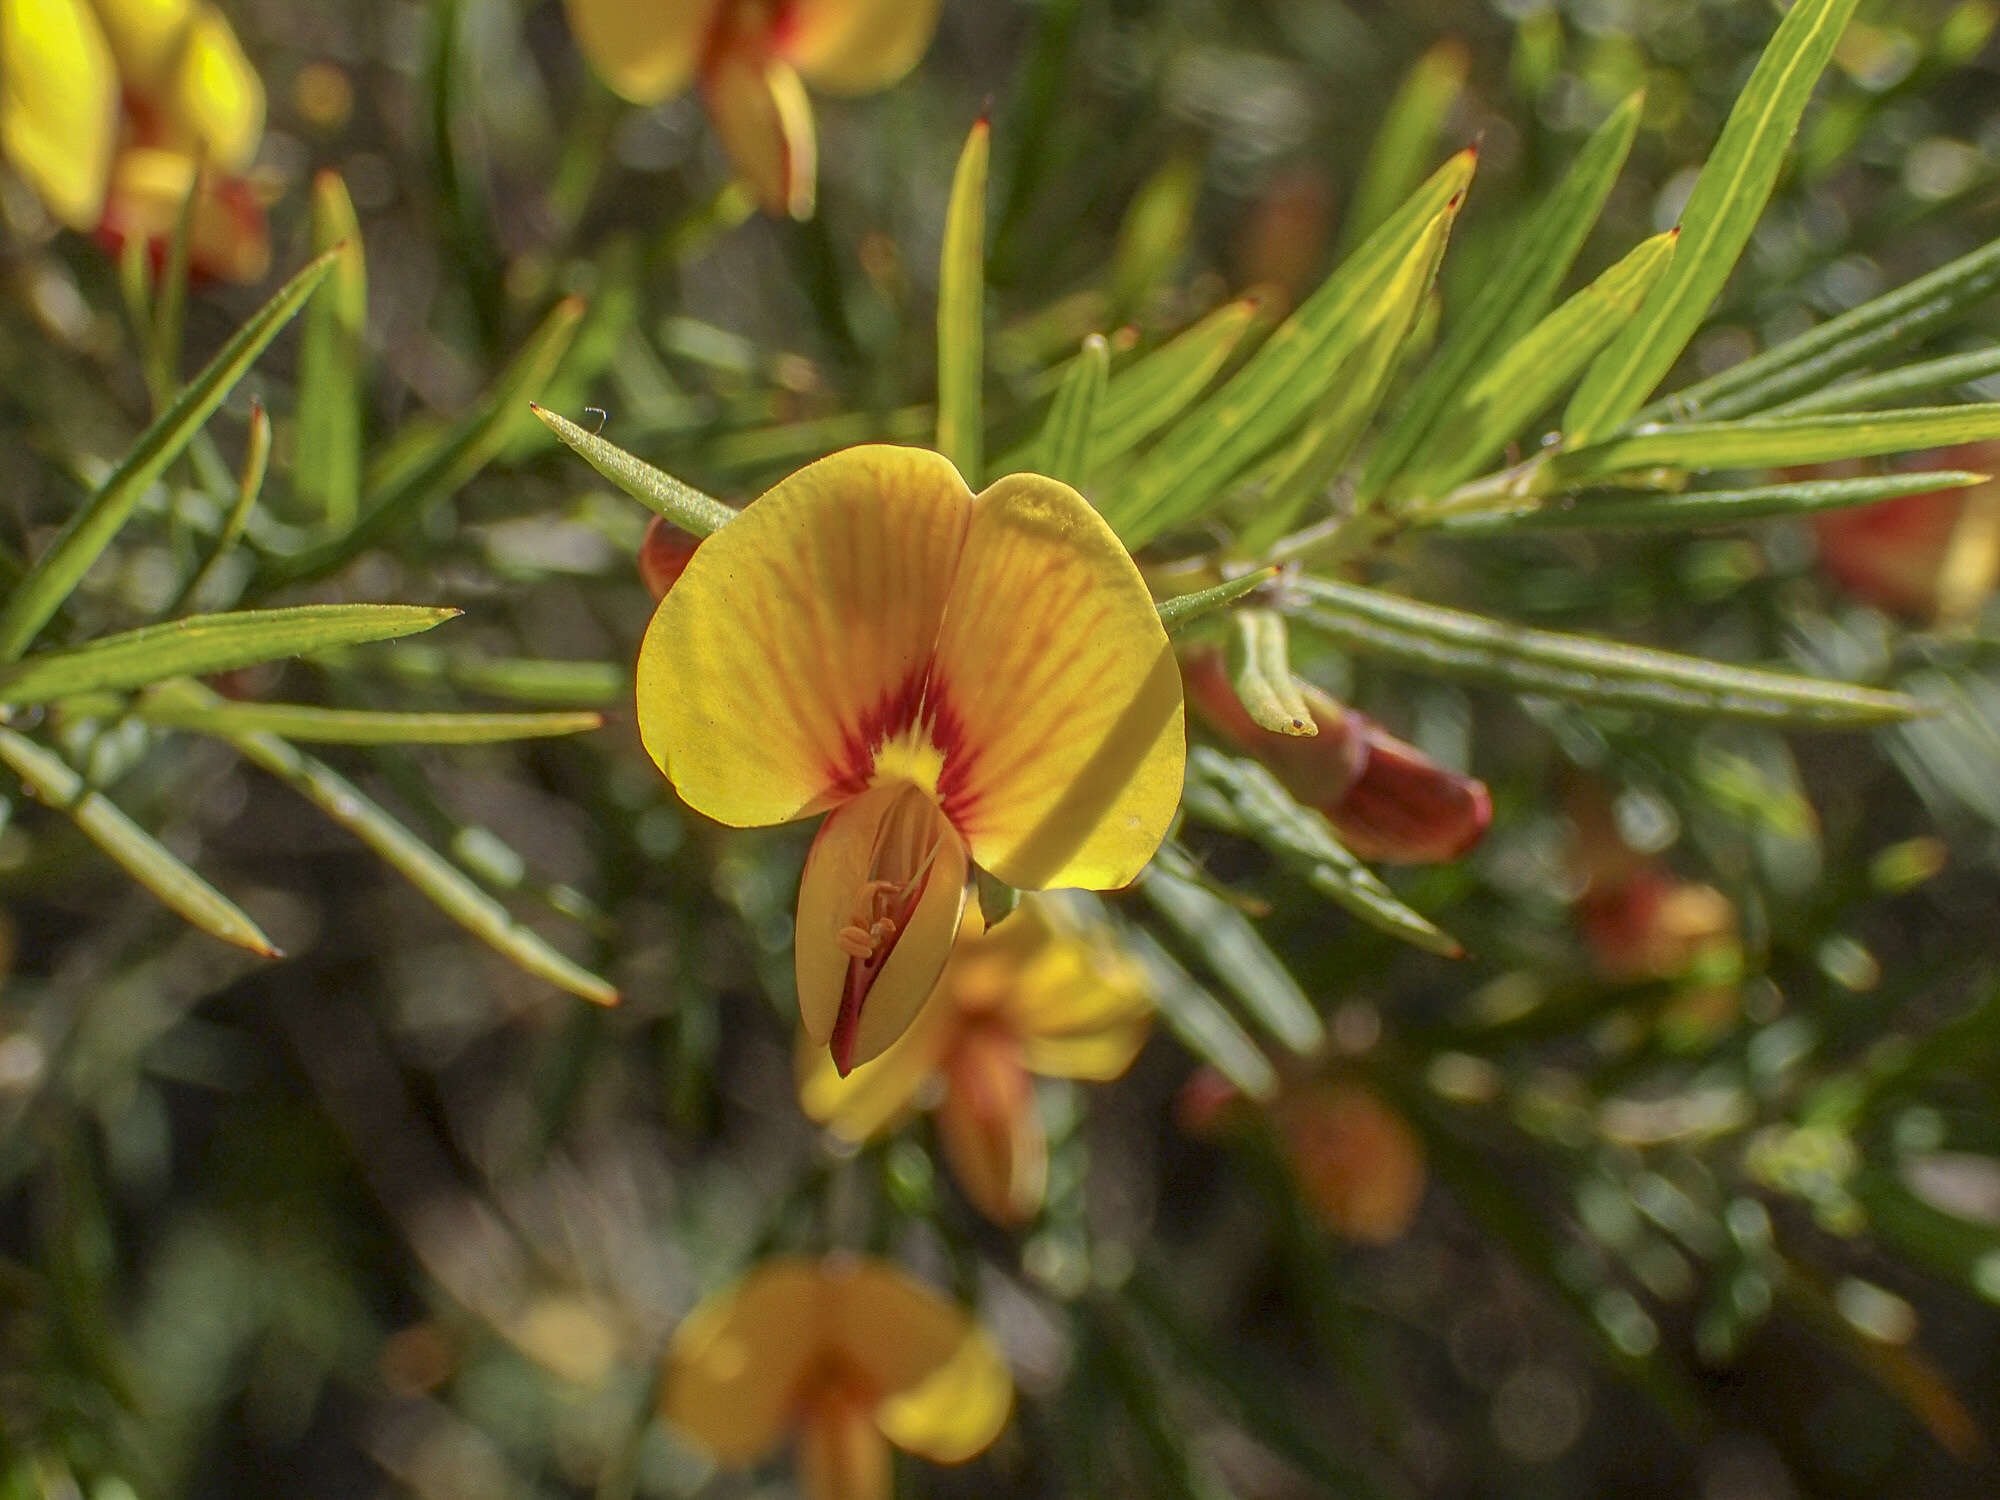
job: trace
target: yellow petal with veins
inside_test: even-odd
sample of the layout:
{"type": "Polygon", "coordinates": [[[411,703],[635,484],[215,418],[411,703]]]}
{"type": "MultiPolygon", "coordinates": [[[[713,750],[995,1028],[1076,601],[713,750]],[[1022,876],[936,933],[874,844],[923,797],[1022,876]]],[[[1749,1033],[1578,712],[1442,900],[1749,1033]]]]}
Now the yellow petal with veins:
{"type": "Polygon", "coordinates": [[[636,104],[654,104],[683,91],[690,85],[722,0],[672,0],[668,3],[642,3],[638,0],[565,0],[570,24],[580,48],[607,86],[636,104]]]}
{"type": "Polygon", "coordinates": [[[1017,888],[1116,888],[1134,879],[1158,847],[1179,804],[1186,743],[1180,672],[1147,588],[1128,553],[1105,522],[1076,491],[1050,478],[1014,474],[979,495],[938,644],[932,691],[949,757],[942,786],[947,810],[966,837],[975,862],[1017,888]]]}
{"type": "Polygon", "coordinates": [[[80,0],[0,0],[0,152],[43,201],[53,216],[72,228],[87,229],[95,225],[102,208],[116,135],[117,81],[112,55],[93,15],[80,0]]]}
{"type": "Polygon", "coordinates": [[[710,117],[737,172],[766,213],[803,220],[813,217],[816,196],[817,138],[810,104],[797,73],[783,60],[746,47],[730,47],[713,56],[703,68],[702,89],[710,117]]]}
{"type": "Polygon", "coordinates": [[[812,84],[831,93],[860,94],[887,88],[908,73],[924,55],[935,31],[941,0],[796,0],[778,39],[778,45],[812,84]]]}
{"type": "Polygon", "coordinates": [[[662,1414],[725,1465],[747,1466],[775,1448],[790,1429],[801,1384],[828,1349],[818,1332],[829,1325],[823,1314],[824,1283],[818,1263],[782,1256],[762,1263],[738,1284],[703,1301],[676,1330],[667,1355],[661,1399],[662,1414]]]}
{"type": "Polygon", "coordinates": [[[638,665],[637,712],[645,746],[691,807],[731,826],[763,826],[806,816],[860,792],[872,775],[872,749],[913,717],[972,511],[971,494],[947,459],[921,450],[865,445],[834,454],[784,480],[700,546],[677,584],[660,604],[647,634],[638,665]]]}
{"type": "Polygon", "coordinates": [[[843,1073],[874,1059],[904,1034],[935,987],[949,957],[963,906],[968,870],[964,845],[925,791],[907,782],[890,780],[835,808],[817,834],[802,875],[794,942],[795,967],[803,1025],[813,1043],[832,1046],[834,1063],[843,1073]],[[863,937],[870,939],[866,957],[858,951],[863,937]]]}
{"type": "Polygon", "coordinates": [[[884,1261],[860,1260],[842,1274],[829,1267],[828,1286],[835,1315],[834,1340],[841,1357],[867,1379],[882,1396],[875,1418],[885,1435],[901,1448],[941,1463],[962,1462],[987,1448],[1005,1425],[1012,1403],[1012,1379],[996,1345],[963,1309],[884,1261]]]}

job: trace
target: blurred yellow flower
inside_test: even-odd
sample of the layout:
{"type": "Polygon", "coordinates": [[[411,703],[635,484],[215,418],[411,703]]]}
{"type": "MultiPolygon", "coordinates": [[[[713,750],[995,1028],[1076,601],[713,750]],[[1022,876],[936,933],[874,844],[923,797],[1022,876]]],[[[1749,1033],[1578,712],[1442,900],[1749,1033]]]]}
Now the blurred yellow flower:
{"type": "Polygon", "coordinates": [[[261,208],[239,176],[256,154],[263,131],[264,97],[261,83],[220,11],[198,0],[0,0],[0,152],[60,222],[119,243],[135,236],[157,247],[171,233],[199,169],[206,173],[191,228],[191,265],[201,273],[242,281],[256,280],[268,269],[268,239],[261,208]]]}
{"type": "Polygon", "coordinates": [[[1124,1073],[1149,1034],[1153,1008],[1137,966],[1098,935],[1087,932],[1043,901],[1031,897],[1009,918],[985,932],[976,910],[968,910],[957,946],[933,995],[909,1030],[876,1060],[842,1079],[824,1051],[802,1045],[799,1059],[800,1099],[807,1116],[856,1144],[891,1127],[923,1101],[934,1080],[942,1087],[932,1108],[952,1171],[968,1197],[991,1221],[1012,1228],[1039,1211],[1046,1181],[1047,1143],[1034,1095],[1033,1075],[1107,1081],[1124,1073]]]}
{"type": "Polygon", "coordinates": [[[1178,805],[1186,750],[1179,673],[1151,598],[1130,557],[1102,519],[1074,489],[1038,475],[1010,475],[975,497],[947,459],[925,450],[870,445],[840,452],[787,478],[700,546],[656,611],[638,661],[637,714],[648,751],[692,808],[731,826],[769,826],[829,811],[804,865],[795,936],[795,974],[805,1031],[843,1073],[879,1054],[904,1032],[933,990],[954,945],[972,861],[1018,889],[1113,888],[1134,880],[1159,845],[1178,805]]]}
{"type": "Polygon", "coordinates": [[[657,103],[698,83],[715,127],[739,173],[767,212],[809,219],[815,209],[817,141],[802,79],[831,94],[863,94],[887,88],[908,73],[922,56],[935,30],[940,0],[566,0],[571,25],[591,65],[616,92],[639,104],[657,103]]]}
{"type": "Polygon", "coordinates": [[[796,1432],[803,1489],[812,1500],[886,1500],[891,1493],[890,1444],[938,1463],[963,1463],[989,1447],[1004,1427],[1012,1405],[1012,1379],[997,1346],[964,1310],[883,1260],[837,1256],[819,1260],[780,1256],[760,1263],[737,1285],[704,1301],[677,1330],[667,1356],[661,1403],[662,1414],[726,1467],[751,1466],[796,1432]]]}

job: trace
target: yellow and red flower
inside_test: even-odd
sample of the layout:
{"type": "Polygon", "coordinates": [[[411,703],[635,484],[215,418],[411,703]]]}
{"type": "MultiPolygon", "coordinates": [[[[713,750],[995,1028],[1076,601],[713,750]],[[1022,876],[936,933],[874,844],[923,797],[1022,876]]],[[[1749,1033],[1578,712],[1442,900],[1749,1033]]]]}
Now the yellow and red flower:
{"type": "Polygon", "coordinates": [[[992,930],[984,931],[976,909],[967,910],[961,935],[935,992],[908,1030],[878,1058],[842,1079],[823,1050],[802,1046],[799,1062],[800,1100],[807,1115],[844,1139],[858,1144],[892,1128],[937,1089],[931,1110],[955,1178],[974,1205],[997,1225],[1017,1227],[1039,1212],[1046,1184],[1047,1142],[1034,1094],[1034,1076],[1106,1081],[1124,1074],[1148,1036],[1154,1010],[1141,973],[1131,959],[1045,901],[1031,897],[992,930]]]}
{"type": "Polygon", "coordinates": [[[1189,699],[1215,732],[1266,765],[1300,804],[1320,810],[1352,853],[1366,859],[1397,863],[1435,863],[1459,858],[1480,841],[1491,821],[1491,800],[1483,782],[1448,769],[1370,719],[1307,683],[1298,684],[1318,731],[1310,735],[1283,734],[1257,725],[1238,699],[1219,651],[1190,652],[1183,666],[1189,699]]]}
{"type": "Polygon", "coordinates": [[[60,223],[97,234],[114,248],[135,237],[149,244],[158,259],[200,174],[190,233],[190,265],[199,274],[243,282],[260,279],[269,267],[269,243],[262,208],[243,177],[261,142],[265,106],[262,85],[220,11],[199,0],[0,0],[0,151],[60,223]]]}
{"type": "Polygon", "coordinates": [[[878,1055],[903,1033],[933,991],[953,947],[973,862],[1017,889],[1114,888],[1132,881],[1157,849],[1178,806],[1186,751],[1179,671],[1143,579],[1114,533],[1074,489],[1038,475],[1009,475],[975,496],[948,460],[925,450],[867,445],[838,453],[789,477],[702,543],[656,611],[638,660],[638,720],[648,751],[692,808],[730,826],[769,826],[828,812],[804,865],[795,936],[795,970],[804,1029],[843,1072],[878,1055]]]}
{"type": "Polygon", "coordinates": [[[698,83],[712,121],[738,172],[767,212],[808,219],[814,211],[818,142],[804,82],[829,93],[855,95],[879,91],[899,81],[921,58],[935,30],[940,0],[566,0],[572,27],[591,65],[614,91],[638,104],[658,103],[698,83]]]}
{"type": "Polygon", "coordinates": [[[726,1467],[746,1467],[769,1455],[794,1434],[804,1491],[814,1500],[887,1500],[892,1491],[889,1443],[937,1463],[962,1463],[987,1449],[1005,1426],[1012,1404],[1012,1378],[996,1345],[962,1309],[885,1261],[842,1256],[816,1260],[785,1256],[762,1261],[737,1285],[704,1301],[677,1330],[666,1358],[662,1414],[726,1467]]]}

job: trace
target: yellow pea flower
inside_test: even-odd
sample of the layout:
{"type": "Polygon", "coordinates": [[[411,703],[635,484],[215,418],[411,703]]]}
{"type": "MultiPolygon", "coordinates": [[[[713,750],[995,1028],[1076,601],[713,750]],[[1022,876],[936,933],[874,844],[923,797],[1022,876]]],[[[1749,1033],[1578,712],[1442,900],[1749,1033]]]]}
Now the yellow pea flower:
{"type": "Polygon", "coordinates": [[[1099,515],[1070,487],[1038,475],[1009,475],[975,497],[949,461],[930,451],[877,445],[846,449],[788,477],[701,544],[655,613],[637,663],[637,716],[647,750],[692,808],[730,826],[767,826],[828,812],[804,865],[795,936],[795,970],[804,1029],[843,1072],[878,1055],[906,1029],[935,987],[955,941],[972,862],[1016,888],[1115,888],[1134,880],[1159,845],[1179,803],[1186,737],[1179,672],[1149,593],[1129,555],[1099,515]]]}
{"type": "Polygon", "coordinates": [[[171,232],[199,167],[208,169],[191,228],[191,264],[199,273],[245,281],[259,279],[268,267],[268,238],[261,208],[240,177],[255,156],[262,136],[265,103],[261,83],[220,11],[198,0],[0,0],[0,152],[61,223],[117,243],[136,236],[158,247],[171,232]]]}
{"type": "Polygon", "coordinates": [[[886,1500],[891,1493],[890,1444],[938,1463],[962,1463],[988,1448],[1006,1424],[1012,1403],[1012,1379],[994,1342],[962,1309],[883,1260],[838,1256],[820,1260],[778,1256],[760,1263],[739,1284],[704,1301],[677,1330],[666,1358],[661,1413],[727,1467],[757,1463],[796,1431],[803,1490],[814,1500],[886,1500]]]}
{"type": "Polygon", "coordinates": [[[975,908],[967,912],[957,945],[936,990],[910,1028],[876,1060],[842,1079],[823,1050],[802,1046],[799,1058],[800,1103],[809,1117],[856,1144],[897,1124],[938,1083],[942,1090],[931,1107],[954,1175],[975,1206],[998,1225],[1016,1227],[1039,1211],[1046,1183],[1047,1145],[1031,1082],[1035,1075],[1106,1082],[1125,1073],[1150,1032],[1153,1008],[1138,968],[1127,956],[1031,896],[1013,915],[986,932],[975,908]]]}
{"type": "Polygon", "coordinates": [[[657,103],[698,83],[715,127],[738,172],[767,212],[808,219],[814,211],[817,149],[813,120],[803,81],[835,94],[861,94],[885,89],[906,75],[922,56],[935,30],[940,0],[566,0],[571,26],[594,69],[617,93],[639,104],[657,103]]]}

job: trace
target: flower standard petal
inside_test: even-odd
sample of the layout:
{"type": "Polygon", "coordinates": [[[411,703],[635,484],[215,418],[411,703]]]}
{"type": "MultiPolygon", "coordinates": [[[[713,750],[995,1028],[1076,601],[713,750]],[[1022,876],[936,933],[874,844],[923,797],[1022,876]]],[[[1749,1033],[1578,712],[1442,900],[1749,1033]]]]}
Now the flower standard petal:
{"type": "Polygon", "coordinates": [[[0,150],[57,219],[75,229],[94,226],[103,204],[115,140],[118,84],[112,54],[94,16],[80,0],[0,0],[0,150]]]}
{"type": "Polygon", "coordinates": [[[565,0],[570,25],[580,47],[599,76],[616,92],[636,104],[654,104],[686,89],[692,81],[705,44],[723,0],[674,0],[670,3],[639,3],[635,0],[565,0]]]}
{"type": "Polygon", "coordinates": [[[887,88],[905,76],[924,55],[935,31],[941,0],[795,0],[774,39],[780,49],[815,86],[833,93],[860,94],[887,88]]]}
{"type": "Polygon", "coordinates": [[[713,55],[702,70],[702,90],[710,117],[737,171],[766,213],[803,220],[812,218],[816,198],[817,142],[811,107],[798,76],[789,63],[754,46],[727,46],[713,55]]]}
{"type": "Polygon", "coordinates": [[[638,718],[645,746],[691,807],[731,826],[762,826],[805,816],[859,793],[870,779],[873,748],[913,721],[972,510],[972,495],[946,459],[920,450],[866,445],[834,454],[783,481],[701,545],[649,626],[638,664],[638,718]]]}
{"type": "Polygon", "coordinates": [[[841,1359],[870,1382],[881,1399],[875,1417],[884,1434],[900,1448],[940,1463],[962,1462],[987,1448],[1004,1427],[1012,1405],[1012,1378],[996,1345],[962,1308],[885,1262],[864,1259],[838,1272],[829,1268],[827,1289],[833,1314],[833,1337],[841,1359]]]}
{"type": "Polygon", "coordinates": [[[777,1446],[790,1428],[803,1383],[828,1352],[821,1271],[817,1263],[782,1256],[760,1264],[738,1284],[703,1301],[677,1329],[668,1350],[661,1400],[662,1414],[726,1465],[750,1464],[777,1446]]]}
{"type": "Polygon", "coordinates": [[[1178,805],[1184,772],[1185,731],[1179,670],[1145,583],[1115,533],[1074,489],[1039,475],[1013,475],[979,495],[940,636],[931,687],[936,737],[948,754],[940,791],[976,862],[1016,888],[1114,888],[1133,880],[1158,847],[1178,805]]]}
{"type": "Polygon", "coordinates": [[[209,165],[225,173],[241,172],[256,156],[263,132],[266,104],[262,82],[225,18],[212,7],[202,6],[192,13],[169,73],[155,100],[174,136],[167,143],[203,150],[209,165]]]}

